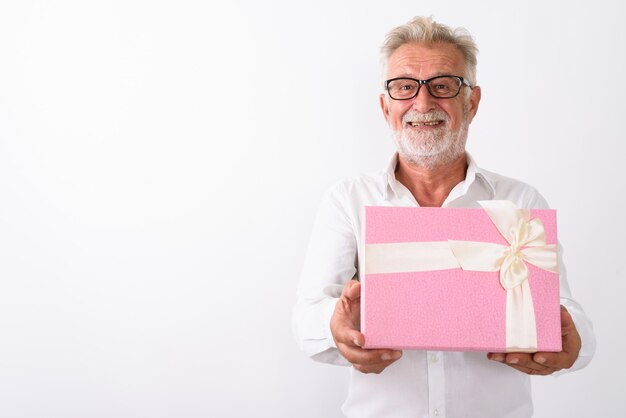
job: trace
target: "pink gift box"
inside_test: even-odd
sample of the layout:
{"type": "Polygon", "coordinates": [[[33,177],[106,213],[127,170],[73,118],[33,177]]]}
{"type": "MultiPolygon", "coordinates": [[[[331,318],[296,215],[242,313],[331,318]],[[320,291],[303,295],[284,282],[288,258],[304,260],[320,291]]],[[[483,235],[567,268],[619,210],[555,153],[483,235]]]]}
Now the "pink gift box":
{"type": "MultiPolygon", "coordinates": [[[[365,336],[365,348],[374,348],[495,352],[520,351],[561,351],[560,305],[558,273],[545,270],[525,261],[528,270],[527,281],[532,298],[530,309],[534,310],[533,329],[536,333],[536,347],[522,349],[507,347],[507,334],[513,336],[520,331],[511,326],[507,327],[507,291],[500,282],[500,271],[472,271],[457,267],[438,270],[373,273],[369,266],[362,275],[361,312],[361,330],[365,336]]],[[[445,243],[451,240],[498,244],[508,248],[512,247],[484,209],[393,207],[365,207],[364,235],[365,265],[368,266],[368,256],[378,244],[425,243],[445,243]]],[[[540,220],[543,225],[546,244],[557,244],[556,215],[555,210],[530,210],[530,218],[540,220]]],[[[396,253],[394,249],[383,261],[393,267],[396,253]]]]}

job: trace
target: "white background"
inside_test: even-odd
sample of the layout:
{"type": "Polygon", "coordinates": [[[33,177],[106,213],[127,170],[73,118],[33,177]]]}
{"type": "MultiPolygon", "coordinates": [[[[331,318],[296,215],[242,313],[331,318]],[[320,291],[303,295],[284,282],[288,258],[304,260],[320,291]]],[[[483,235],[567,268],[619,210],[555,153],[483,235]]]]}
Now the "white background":
{"type": "Polygon", "coordinates": [[[393,148],[377,102],[381,84],[378,50],[386,31],[420,13],[471,31],[480,47],[478,78],[484,94],[478,115],[470,129],[469,149],[482,167],[534,184],[559,212],[559,230],[572,290],[594,321],[598,340],[597,356],[587,370],[557,378],[533,378],[537,417],[619,416],[624,410],[624,270],[625,138],[624,129],[626,12],[622,1],[560,2],[393,1],[379,2],[320,0],[314,2],[231,0],[218,5],[205,1],[40,1],[0,2],[0,417],[335,417],[346,393],[347,369],[313,363],[297,350],[290,328],[291,309],[314,214],[323,191],[338,179],[384,168],[393,148]]]}

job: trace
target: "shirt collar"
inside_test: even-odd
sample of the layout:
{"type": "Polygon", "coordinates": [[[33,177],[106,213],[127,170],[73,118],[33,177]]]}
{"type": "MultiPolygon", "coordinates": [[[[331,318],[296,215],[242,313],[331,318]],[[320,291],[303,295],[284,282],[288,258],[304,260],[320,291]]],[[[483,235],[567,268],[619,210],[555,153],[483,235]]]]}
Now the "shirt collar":
{"type": "Polygon", "coordinates": [[[397,194],[397,187],[399,183],[395,177],[395,170],[397,166],[398,160],[398,154],[396,151],[391,158],[386,168],[383,173],[386,181],[385,187],[383,187],[382,196],[384,200],[388,200],[391,194],[397,194]]]}
{"type": "MultiPolygon", "coordinates": [[[[495,186],[493,183],[483,172],[477,165],[474,159],[470,154],[466,152],[468,166],[465,179],[462,183],[462,194],[466,194],[471,186],[478,177],[489,190],[494,197],[495,195],[495,186]]],[[[384,171],[384,175],[386,179],[386,187],[383,187],[382,198],[387,201],[392,193],[397,195],[399,183],[396,179],[395,172],[398,162],[398,154],[396,151],[391,158],[387,166],[384,171]]]]}
{"type": "Polygon", "coordinates": [[[480,168],[477,165],[474,158],[466,151],[466,154],[468,165],[465,182],[464,193],[468,191],[475,179],[480,179],[484,185],[488,188],[493,198],[496,193],[496,189],[492,179],[485,175],[484,171],[480,168]]]}

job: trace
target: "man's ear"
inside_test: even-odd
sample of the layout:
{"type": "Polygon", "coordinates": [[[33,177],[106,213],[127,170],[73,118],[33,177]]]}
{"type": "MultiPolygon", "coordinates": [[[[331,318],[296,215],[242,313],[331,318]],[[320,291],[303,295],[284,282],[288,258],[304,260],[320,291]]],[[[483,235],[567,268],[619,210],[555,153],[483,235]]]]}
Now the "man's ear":
{"type": "Polygon", "coordinates": [[[474,86],[476,87],[472,88],[471,93],[469,100],[469,108],[470,122],[472,121],[476,114],[478,109],[481,98],[481,90],[480,86],[474,86]]]}
{"type": "Polygon", "coordinates": [[[385,94],[380,94],[379,99],[380,104],[383,115],[386,121],[389,122],[389,114],[390,112],[387,98],[385,94]]]}

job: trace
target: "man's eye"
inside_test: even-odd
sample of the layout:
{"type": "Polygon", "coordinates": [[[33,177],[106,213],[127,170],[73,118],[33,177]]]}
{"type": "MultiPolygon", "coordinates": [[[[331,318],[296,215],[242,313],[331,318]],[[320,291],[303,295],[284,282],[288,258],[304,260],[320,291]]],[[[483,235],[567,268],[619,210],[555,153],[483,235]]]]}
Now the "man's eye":
{"type": "Polygon", "coordinates": [[[399,89],[403,91],[409,91],[415,88],[415,86],[411,84],[404,84],[400,86],[399,89]]]}
{"type": "Polygon", "coordinates": [[[433,86],[436,90],[443,91],[448,90],[449,88],[449,86],[444,84],[437,84],[433,86]]]}

